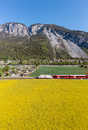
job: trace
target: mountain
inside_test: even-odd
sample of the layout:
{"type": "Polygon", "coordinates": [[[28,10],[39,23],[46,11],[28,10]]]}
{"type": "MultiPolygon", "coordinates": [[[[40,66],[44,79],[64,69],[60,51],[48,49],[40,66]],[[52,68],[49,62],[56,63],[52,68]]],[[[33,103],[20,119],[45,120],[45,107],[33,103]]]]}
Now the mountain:
{"type": "Polygon", "coordinates": [[[40,57],[46,58],[47,57],[51,59],[54,58],[58,59],[59,58],[88,58],[88,32],[79,31],[75,31],[62,27],[52,24],[34,24],[28,27],[26,25],[19,23],[5,23],[7,24],[0,25],[0,51],[1,57],[6,56],[12,56],[16,55],[17,52],[14,51],[14,48],[20,48],[19,51],[23,54],[19,54],[22,55],[33,58],[40,57]],[[12,53],[11,51],[12,49],[12,53]]]}
{"type": "Polygon", "coordinates": [[[24,37],[25,36],[29,36],[28,32],[28,28],[23,24],[17,23],[7,23],[0,26],[0,32],[2,32],[12,36],[20,36],[24,37]]]}

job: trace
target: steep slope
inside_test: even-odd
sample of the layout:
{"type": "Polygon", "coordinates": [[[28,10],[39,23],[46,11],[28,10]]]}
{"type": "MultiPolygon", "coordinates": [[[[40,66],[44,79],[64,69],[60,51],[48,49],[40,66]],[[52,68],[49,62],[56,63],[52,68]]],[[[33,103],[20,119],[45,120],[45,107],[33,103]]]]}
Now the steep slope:
{"type": "Polygon", "coordinates": [[[83,37],[81,31],[80,34],[82,35],[78,35],[79,33],[78,31],[78,33],[74,31],[73,33],[71,30],[69,30],[55,25],[51,25],[35,24],[37,25],[33,25],[30,27],[29,28],[30,35],[43,34],[48,38],[50,42],[52,47],[56,49],[58,49],[58,51],[61,50],[63,51],[64,49],[71,57],[75,58],[75,57],[79,58],[83,57],[81,58],[87,58],[87,54],[79,47],[83,47],[84,45],[84,43],[85,39],[83,37]],[[70,35],[67,35],[68,34],[70,35]]]}
{"type": "Polygon", "coordinates": [[[48,39],[48,38],[43,35],[34,35],[36,36],[31,36],[31,38],[25,37],[8,37],[4,39],[4,37],[1,41],[0,39],[0,58],[4,58],[17,59],[23,58],[24,59],[37,59],[35,58],[41,59],[45,59],[49,58],[49,59],[53,60],[54,55],[53,50],[53,48],[52,48],[48,39]]]}

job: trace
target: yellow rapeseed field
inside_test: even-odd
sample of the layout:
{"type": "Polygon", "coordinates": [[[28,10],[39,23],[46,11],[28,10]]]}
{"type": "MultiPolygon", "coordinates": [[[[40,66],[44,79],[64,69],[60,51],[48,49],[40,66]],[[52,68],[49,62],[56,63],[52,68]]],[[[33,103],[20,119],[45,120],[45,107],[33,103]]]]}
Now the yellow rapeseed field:
{"type": "Polygon", "coordinates": [[[46,80],[31,79],[27,80],[0,80],[0,130],[88,130],[88,80],[46,80]]]}

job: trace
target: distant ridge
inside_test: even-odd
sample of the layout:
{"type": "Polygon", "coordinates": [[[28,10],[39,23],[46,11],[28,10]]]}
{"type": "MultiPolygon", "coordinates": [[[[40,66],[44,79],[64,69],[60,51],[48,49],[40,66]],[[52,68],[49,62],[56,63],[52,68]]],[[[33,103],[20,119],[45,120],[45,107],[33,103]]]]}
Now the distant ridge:
{"type": "MultiPolygon", "coordinates": [[[[1,54],[3,56],[7,55],[6,53],[6,43],[8,43],[8,48],[10,48],[11,46],[11,49],[15,47],[13,47],[12,48],[13,42],[16,47],[20,45],[20,42],[25,48],[26,46],[30,46],[30,42],[32,44],[32,48],[30,51],[30,47],[29,47],[28,56],[34,55],[36,55],[35,52],[40,51],[41,51],[41,54],[46,55],[47,55],[48,58],[51,54],[49,53],[52,53],[53,58],[55,58],[57,59],[61,57],[66,57],[66,58],[70,57],[75,58],[88,58],[88,34],[87,32],[79,31],[75,31],[59,26],[58,26],[54,24],[43,24],[37,23],[39,24],[34,24],[28,27],[24,24],[14,22],[10,22],[5,24],[0,25],[0,46],[2,49],[2,45],[5,52],[5,54],[4,55],[1,50],[1,54]],[[43,46],[41,50],[39,50],[39,46],[43,46]],[[41,42],[41,36],[43,40],[41,42]],[[35,43],[34,41],[35,38],[35,43]],[[44,53],[46,53],[47,51],[47,54],[44,53]],[[32,38],[32,42],[31,40],[32,38]],[[44,51],[45,48],[45,52],[44,51]]],[[[38,55],[40,56],[40,52],[38,55]]],[[[8,51],[10,51],[9,49],[8,51]]],[[[35,57],[37,56],[33,56],[35,57]]]]}

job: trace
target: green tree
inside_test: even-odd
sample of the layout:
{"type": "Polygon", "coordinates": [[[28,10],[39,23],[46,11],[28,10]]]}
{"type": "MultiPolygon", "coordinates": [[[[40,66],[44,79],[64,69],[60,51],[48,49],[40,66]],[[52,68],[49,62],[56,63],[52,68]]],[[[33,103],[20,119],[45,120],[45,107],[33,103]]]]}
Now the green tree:
{"type": "Polygon", "coordinates": [[[34,61],[34,64],[37,72],[38,67],[40,64],[40,63],[39,59],[38,59],[34,61]]]}
{"type": "Polygon", "coordinates": [[[3,74],[5,72],[8,72],[10,68],[7,64],[4,68],[3,66],[2,72],[3,70],[3,74]]]}

